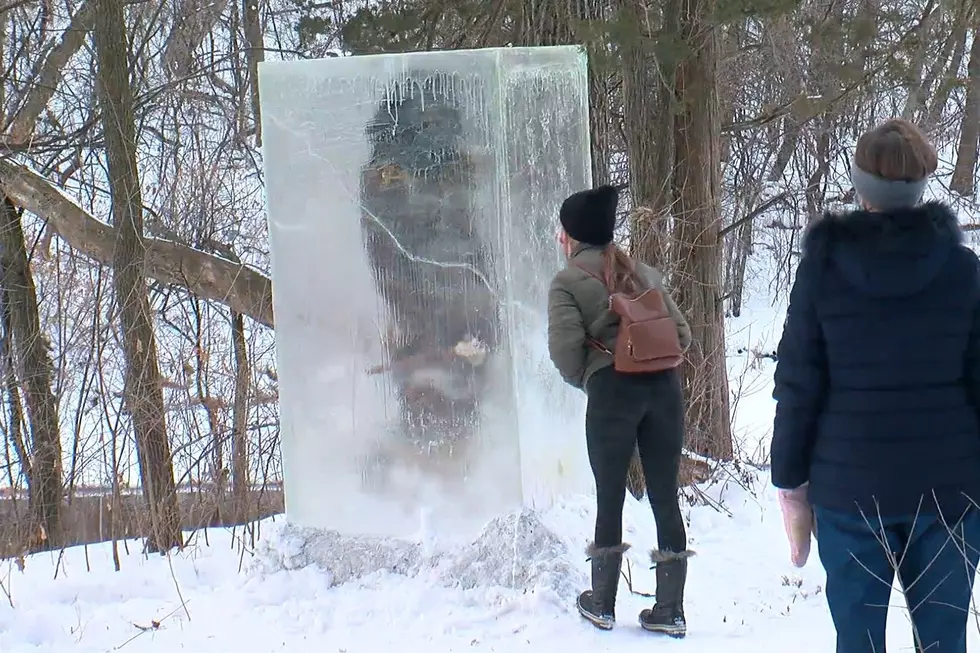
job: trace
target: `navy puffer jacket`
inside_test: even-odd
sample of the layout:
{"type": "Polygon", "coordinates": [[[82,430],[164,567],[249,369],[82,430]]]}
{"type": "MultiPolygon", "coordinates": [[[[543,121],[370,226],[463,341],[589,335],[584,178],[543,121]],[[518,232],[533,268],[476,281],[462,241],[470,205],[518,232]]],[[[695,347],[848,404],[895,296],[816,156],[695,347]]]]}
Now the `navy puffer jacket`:
{"type": "Polygon", "coordinates": [[[882,516],[909,516],[921,511],[935,512],[937,498],[943,511],[959,512],[972,500],[980,500],[980,261],[965,244],[955,215],[941,203],[927,203],[916,207],[882,214],[863,211],[827,215],[813,223],[807,232],[779,348],[773,397],[777,400],[771,455],[773,485],[791,489],[809,481],[809,498],[814,505],[845,511],[881,512],[882,516]]]}

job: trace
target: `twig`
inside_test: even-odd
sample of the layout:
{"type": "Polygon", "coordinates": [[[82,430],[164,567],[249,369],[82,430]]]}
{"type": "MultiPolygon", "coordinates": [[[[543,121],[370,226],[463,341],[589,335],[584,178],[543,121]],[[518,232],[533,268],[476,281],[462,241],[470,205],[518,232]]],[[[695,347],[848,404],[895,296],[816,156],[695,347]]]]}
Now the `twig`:
{"type": "Polygon", "coordinates": [[[2,580],[0,580],[0,592],[2,592],[6,598],[11,608],[15,608],[12,598],[11,594],[4,585],[2,580]]]}
{"type": "Polygon", "coordinates": [[[179,586],[172,564],[172,556],[167,555],[168,565],[178,597],[181,603],[181,608],[183,608],[185,615],[190,622],[191,617],[187,608],[186,603],[179,586]]]}
{"type": "Polygon", "coordinates": [[[626,570],[621,572],[621,574],[626,581],[628,589],[632,594],[648,598],[655,598],[655,594],[637,591],[633,587],[631,571],[631,563],[627,558],[626,563],[626,570]]]}
{"type": "Polygon", "coordinates": [[[178,612],[182,607],[186,610],[186,606],[183,605],[176,608],[158,621],[156,620],[151,620],[150,626],[143,626],[133,623],[132,625],[139,630],[137,633],[121,644],[113,648],[113,650],[120,650],[147,632],[152,632],[160,629],[164,621],[168,619],[178,612]]]}

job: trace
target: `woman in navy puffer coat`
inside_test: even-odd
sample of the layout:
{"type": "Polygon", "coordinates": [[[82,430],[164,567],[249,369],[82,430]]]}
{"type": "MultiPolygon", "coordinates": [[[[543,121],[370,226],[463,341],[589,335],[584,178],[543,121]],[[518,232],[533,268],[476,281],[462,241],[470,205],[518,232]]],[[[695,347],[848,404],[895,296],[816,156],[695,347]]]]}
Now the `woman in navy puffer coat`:
{"type": "Polygon", "coordinates": [[[885,617],[893,580],[897,572],[911,613],[917,649],[937,653],[965,653],[967,622],[980,545],[980,438],[980,264],[976,255],[966,246],[956,217],[943,203],[919,203],[928,178],[937,169],[937,154],[914,125],[893,119],[862,136],[856,147],[851,174],[862,209],[842,215],[827,214],[808,229],[778,352],[774,396],[777,401],[771,456],[773,485],[795,498],[805,494],[814,510],[819,557],[827,573],[827,599],[836,628],[838,653],[880,653],[885,650],[885,617]]]}

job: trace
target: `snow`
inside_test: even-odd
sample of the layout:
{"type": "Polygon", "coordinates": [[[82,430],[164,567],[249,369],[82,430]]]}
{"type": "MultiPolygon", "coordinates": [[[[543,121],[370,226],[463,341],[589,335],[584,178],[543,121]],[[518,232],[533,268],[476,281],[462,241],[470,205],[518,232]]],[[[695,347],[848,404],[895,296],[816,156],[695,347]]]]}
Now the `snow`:
{"type": "MultiPolygon", "coordinates": [[[[636,626],[636,614],[652,600],[630,595],[625,580],[621,586],[617,630],[602,634],[580,620],[573,607],[574,595],[588,580],[584,552],[594,517],[591,497],[572,497],[542,514],[519,516],[543,534],[514,547],[513,529],[503,528],[499,544],[489,526],[477,546],[418,554],[398,573],[379,569],[353,580],[338,578],[312,565],[302,566],[302,545],[291,551],[295,568],[285,569],[261,550],[244,554],[229,530],[219,530],[195,534],[187,551],[169,558],[142,558],[136,545],[121,554],[121,572],[114,572],[108,544],[89,547],[67,550],[59,563],[57,553],[32,556],[21,573],[12,562],[1,577],[12,602],[0,606],[0,651],[11,653],[70,651],[233,651],[247,653],[287,650],[370,652],[397,646],[402,651],[531,651],[546,647],[572,651],[646,651],[652,637],[636,626]],[[542,542],[537,560],[513,573],[512,560],[529,560],[542,542]]],[[[701,647],[724,643],[728,651],[757,651],[760,645],[775,645],[805,628],[814,630],[805,640],[824,652],[832,642],[832,631],[820,593],[822,578],[815,563],[796,573],[788,563],[777,507],[762,474],[743,489],[735,476],[705,491],[714,499],[722,499],[731,516],[707,506],[689,506],[691,547],[699,554],[691,561],[687,608],[692,630],[686,641],[671,646],[701,647]]],[[[654,586],[646,552],[655,545],[655,529],[647,506],[630,499],[625,518],[630,572],[637,592],[650,592],[654,586]]],[[[302,539],[278,523],[263,525],[267,541],[288,549],[279,539],[302,539]]],[[[496,521],[513,523],[512,515],[496,521]]]]}
{"type": "MultiPolygon", "coordinates": [[[[567,573],[565,583],[541,573],[528,587],[504,587],[510,570],[483,564],[488,576],[500,576],[497,584],[478,583],[481,565],[469,566],[466,550],[426,556],[421,568],[404,574],[378,570],[343,583],[314,566],[278,570],[246,551],[227,529],[196,534],[185,552],[170,558],[143,558],[131,542],[129,555],[120,549],[122,572],[114,572],[108,544],[67,550],[60,561],[57,552],[27,558],[23,573],[11,561],[0,577],[11,602],[0,603],[0,652],[13,653],[130,651],[134,653],[173,651],[260,653],[276,651],[375,652],[397,647],[399,651],[647,651],[656,637],[640,630],[635,617],[651,600],[630,594],[625,580],[621,583],[617,628],[610,633],[598,632],[579,618],[567,593],[586,585],[587,564],[582,549],[589,538],[593,509],[590,497],[571,497],[537,517],[558,537],[554,545],[568,548],[557,560],[546,561],[550,571],[567,573]]],[[[794,570],[789,563],[777,506],[764,476],[746,470],[705,490],[712,499],[721,500],[731,515],[707,506],[688,506],[690,546],[698,552],[691,562],[686,606],[691,630],[686,641],[660,640],[659,645],[690,650],[725,650],[731,653],[783,650],[791,640],[802,653],[833,650],[833,630],[822,595],[823,574],[813,558],[803,570],[794,570]]],[[[627,537],[634,547],[627,554],[635,591],[650,592],[654,583],[644,553],[655,545],[655,530],[646,505],[630,500],[625,515],[627,537]]],[[[911,646],[904,617],[893,609],[889,646],[911,646]]],[[[477,560],[507,559],[508,550],[486,550],[493,542],[487,541],[467,552],[477,560]]],[[[280,520],[263,525],[272,540],[283,534],[280,520]]]]}

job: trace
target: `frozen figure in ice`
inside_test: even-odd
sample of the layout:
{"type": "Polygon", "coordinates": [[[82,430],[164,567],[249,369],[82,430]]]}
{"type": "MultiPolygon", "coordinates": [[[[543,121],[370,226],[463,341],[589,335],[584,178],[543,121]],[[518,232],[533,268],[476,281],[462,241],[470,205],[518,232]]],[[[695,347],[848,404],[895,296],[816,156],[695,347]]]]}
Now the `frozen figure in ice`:
{"type": "Polygon", "coordinates": [[[460,101],[441,78],[419,73],[391,86],[365,130],[371,149],[371,159],[361,172],[362,233],[378,291],[385,304],[387,360],[371,371],[389,375],[399,400],[401,441],[411,443],[423,457],[458,449],[471,435],[477,423],[480,399],[487,382],[487,358],[497,346],[499,329],[498,308],[491,278],[491,253],[478,228],[474,158],[464,143],[460,101]]]}

